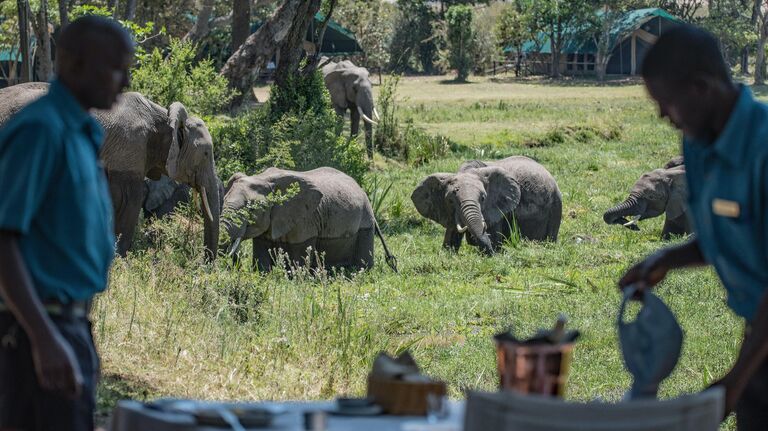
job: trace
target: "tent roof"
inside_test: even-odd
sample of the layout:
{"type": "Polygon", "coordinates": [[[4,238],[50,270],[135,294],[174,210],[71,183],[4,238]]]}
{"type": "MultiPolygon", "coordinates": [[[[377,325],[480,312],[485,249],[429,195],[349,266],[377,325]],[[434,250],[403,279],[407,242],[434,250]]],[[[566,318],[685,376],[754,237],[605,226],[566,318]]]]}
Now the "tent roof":
{"type": "MultiPolygon", "coordinates": [[[[611,39],[610,46],[614,47],[628,34],[633,32],[652,19],[657,17],[680,23],[684,22],[661,8],[645,8],[626,12],[624,15],[615,22],[611,31],[611,39]]],[[[597,53],[597,47],[594,41],[588,34],[584,34],[584,30],[576,28],[565,29],[569,33],[580,33],[570,39],[567,44],[563,47],[562,52],[567,54],[574,53],[597,53]]],[[[552,54],[551,43],[546,33],[540,33],[535,40],[529,41],[523,44],[523,52],[531,53],[552,54]],[[541,49],[537,49],[540,45],[541,49]]],[[[511,47],[506,47],[503,52],[511,52],[515,50],[511,47]]],[[[601,15],[605,12],[601,10],[596,13],[601,15]]]]}

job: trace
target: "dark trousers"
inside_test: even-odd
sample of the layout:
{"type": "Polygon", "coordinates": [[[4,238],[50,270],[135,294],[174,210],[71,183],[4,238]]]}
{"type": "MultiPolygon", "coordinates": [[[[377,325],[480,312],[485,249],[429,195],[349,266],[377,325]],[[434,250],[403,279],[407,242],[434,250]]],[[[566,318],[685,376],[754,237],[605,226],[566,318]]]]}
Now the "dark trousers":
{"type": "MultiPolygon", "coordinates": [[[[736,411],[737,429],[740,431],[763,431],[768,430],[768,360],[766,360],[755,373],[751,378],[736,406],[736,411]]],[[[748,337],[751,331],[751,325],[747,324],[745,328],[745,338],[748,337]]]]}
{"type": "Polygon", "coordinates": [[[69,342],[74,352],[83,377],[83,386],[81,396],[71,399],[61,394],[41,389],[38,384],[31,352],[29,339],[16,319],[9,312],[0,312],[0,430],[14,430],[37,431],[49,430],[64,431],[92,431],[94,427],[95,391],[99,373],[99,361],[93,341],[90,322],[86,318],[76,317],[50,316],[65,340],[69,342]]]}

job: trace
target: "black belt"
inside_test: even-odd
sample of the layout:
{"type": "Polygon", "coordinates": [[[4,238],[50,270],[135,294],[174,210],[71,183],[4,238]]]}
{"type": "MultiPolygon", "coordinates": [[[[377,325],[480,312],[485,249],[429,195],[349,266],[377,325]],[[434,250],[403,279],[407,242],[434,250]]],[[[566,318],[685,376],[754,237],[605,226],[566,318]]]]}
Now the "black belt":
{"type": "MultiPolygon", "coordinates": [[[[75,301],[71,303],[65,304],[57,302],[47,302],[43,302],[43,308],[48,314],[53,316],[64,317],[87,318],[89,314],[91,306],[91,301],[75,301]]],[[[5,312],[11,313],[10,309],[5,303],[0,303],[0,313],[5,312]]]]}

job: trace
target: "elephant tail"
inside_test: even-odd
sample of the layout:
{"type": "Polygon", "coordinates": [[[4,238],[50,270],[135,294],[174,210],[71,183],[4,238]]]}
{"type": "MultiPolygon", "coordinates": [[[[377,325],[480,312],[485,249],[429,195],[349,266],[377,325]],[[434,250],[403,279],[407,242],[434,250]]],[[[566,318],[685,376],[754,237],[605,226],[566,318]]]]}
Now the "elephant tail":
{"type": "Polygon", "coordinates": [[[378,236],[382,244],[383,249],[385,254],[385,258],[386,262],[391,269],[396,273],[398,273],[397,264],[397,260],[395,256],[391,254],[387,246],[384,238],[380,228],[377,221],[374,219],[374,226],[376,235],[378,236]]]}

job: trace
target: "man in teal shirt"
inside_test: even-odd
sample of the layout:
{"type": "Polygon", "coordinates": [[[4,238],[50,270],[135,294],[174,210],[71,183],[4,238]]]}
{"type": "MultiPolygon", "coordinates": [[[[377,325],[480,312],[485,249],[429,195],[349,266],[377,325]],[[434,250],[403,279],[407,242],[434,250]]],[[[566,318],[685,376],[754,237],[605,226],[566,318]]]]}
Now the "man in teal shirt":
{"type": "Polygon", "coordinates": [[[0,129],[0,247],[0,429],[47,430],[93,430],[93,415],[99,365],[87,316],[91,298],[106,288],[109,268],[114,255],[113,215],[106,178],[98,159],[103,137],[103,129],[87,111],[92,108],[109,109],[128,82],[128,69],[132,60],[133,42],[118,22],[96,17],[84,17],[73,22],[63,30],[57,42],[57,78],[50,87],[49,93],[23,109],[0,129]]]}
{"type": "Polygon", "coordinates": [[[768,430],[768,260],[768,110],[768,106],[756,101],[747,87],[734,84],[715,39],[705,31],[691,26],[681,26],[662,35],[643,60],[642,73],[648,92],[657,103],[662,117],[667,119],[684,134],[683,149],[689,192],[689,213],[696,236],[685,243],[658,251],[630,269],[619,282],[621,287],[634,285],[641,289],[652,287],[661,281],[670,269],[707,265],[714,267],[727,292],[729,307],[746,321],[745,337],[734,367],[718,383],[726,388],[726,412],[736,410],[738,430],[768,430]]]}

